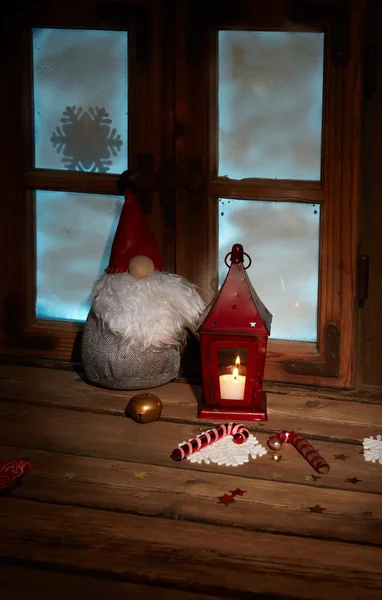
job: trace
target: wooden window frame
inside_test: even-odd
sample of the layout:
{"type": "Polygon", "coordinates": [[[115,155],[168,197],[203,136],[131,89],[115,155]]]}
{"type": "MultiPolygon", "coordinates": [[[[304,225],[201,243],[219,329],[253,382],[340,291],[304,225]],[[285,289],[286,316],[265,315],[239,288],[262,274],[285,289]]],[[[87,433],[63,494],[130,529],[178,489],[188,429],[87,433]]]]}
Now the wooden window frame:
{"type": "Polygon", "coordinates": [[[284,9],[293,7],[293,3],[274,0],[261,8],[239,0],[225,12],[202,10],[199,2],[189,2],[180,16],[177,31],[188,25],[187,43],[179,32],[176,43],[176,120],[180,125],[176,159],[179,166],[187,162],[196,166],[193,175],[194,189],[178,192],[176,226],[177,272],[189,278],[199,286],[208,300],[213,298],[217,290],[217,203],[219,197],[249,199],[321,203],[321,227],[318,330],[318,343],[275,340],[269,339],[265,375],[266,380],[337,388],[354,387],[356,367],[358,305],[357,288],[357,263],[359,239],[360,169],[360,155],[362,108],[362,43],[365,3],[336,1],[331,3],[299,2],[300,10],[308,15],[306,22],[292,24],[284,9]],[[216,49],[217,29],[239,29],[324,31],[326,35],[323,118],[322,177],[318,182],[252,179],[240,181],[218,178],[216,165],[208,157],[216,156],[217,134],[211,133],[210,122],[216,121],[216,49]],[[339,355],[338,376],[326,376],[333,350],[325,333],[326,326],[339,329],[339,355]],[[312,363],[311,374],[299,374],[286,371],[286,363],[293,363],[298,373],[302,362],[312,363]]]}
{"type": "MultiPolygon", "coordinates": [[[[160,5],[147,0],[119,3],[106,0],[102,3],[79,1],[76,6],[47,7],[39,4],[20,8],[17,2],[7,24],[8,30],[4,36],[5,65],[10,85],[14,93],[13,98],[5,96],[1,100],[3,108],[17,126],[6,131],[4,146],[10,146],[6,163],[4,205],[5,218],[2,222],[1,236],[4,247],[5,262],[1,276],[1,296],[3,308],[0,325],[0,352],[5,357],[33,362],[79,363],[83,323],[37,319],[35,315],[36,284],[35,223],[35,189],[94,194],[116,195],[119,175],[34,168],[32,62],[32,28],[47,27],[70,29],[128,30],[128,163],[136,169],[158,171],[160,161],[167,159],[167,146],[163,147],[160,124],[163,120],[161,95],[165,94],[160,81],[163,55],[158,34],[160,5]]],[[[174,231],[172,202],[161,199],[158,185],[150,185],[139,192],[139,198],[150,226],[162,247],[167,268],[173,270],[173,243],[174,231]]]]}

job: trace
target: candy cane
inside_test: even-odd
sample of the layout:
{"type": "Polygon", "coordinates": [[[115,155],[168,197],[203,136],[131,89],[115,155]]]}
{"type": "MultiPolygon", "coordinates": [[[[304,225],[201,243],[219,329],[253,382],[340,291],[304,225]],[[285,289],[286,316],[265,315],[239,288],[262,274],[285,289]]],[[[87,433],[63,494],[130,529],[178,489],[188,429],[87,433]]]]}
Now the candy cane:
{"type": "Polygon", "coordinates": [[[279,450],[283,442],[291,443],[309,463],[315,471],[321,474],[327,474],[330,469],[329,465],[302,435],[294,431],[287,432],[286,430],[281,433],[275,433],[270,436],[267,442],[270,449],[273,450],[279,450]]]}
{"type": "Polygon", "coordinates": [[[180,461],[190,455],[228,435],[233,435],[233,442],[237,444],[242,444],[249,438],[249,430],[243,424],[230,423],[220,425],[183,444],[172,451],[171,457],[173,460],[180,461]]]}

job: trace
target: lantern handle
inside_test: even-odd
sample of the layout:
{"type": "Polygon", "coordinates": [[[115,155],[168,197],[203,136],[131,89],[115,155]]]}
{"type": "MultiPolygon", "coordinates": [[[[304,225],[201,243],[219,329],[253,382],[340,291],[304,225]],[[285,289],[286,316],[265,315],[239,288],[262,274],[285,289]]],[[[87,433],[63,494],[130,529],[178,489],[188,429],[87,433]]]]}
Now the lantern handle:
{"type": "MultiPolygon", "coordinates": [[[[246,270],[251,266],[252,262],[251,258],[247,253],[243,252],[243,255],[247,257],[249,261],[249,263],[245,268],[243,264],[244,271],[245,270],[246,270]]],[[[229,252],[226,256],[224,260],[225,264],[229,269],[231,265],[227,262],[228,257],[231,256],[232,252],[229,252]]]]}

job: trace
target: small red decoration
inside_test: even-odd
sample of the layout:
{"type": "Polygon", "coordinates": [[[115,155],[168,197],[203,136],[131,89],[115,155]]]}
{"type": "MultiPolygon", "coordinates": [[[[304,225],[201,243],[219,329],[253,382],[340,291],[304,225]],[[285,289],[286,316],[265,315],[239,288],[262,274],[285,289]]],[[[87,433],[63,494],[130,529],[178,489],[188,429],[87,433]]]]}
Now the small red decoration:
{"type": "Polygon", "coordinates": [[[10,487],[20,478],[28,472],[31,467],[31,465],[29,461],[22,459],[15,459],[2,462],[0,462],[0,492],[1,492],[10,487]]]}
{"type": "Polygon", "coordinates": [[[340,460],[344,461],[348,458],[350,457],[344,454],[337,454],[339,455],[334,455],[334,460],[340,460]]]}
{"type": "Polygon", "coordinates": [[[222,495],[224,496],[218,497],[219,502],[217,503],[221,503],[227,506],[232,503],[235,502],[233,495],[227,494],[222,495]]]}
{"type": "Polygon", "coordinates": [[[329,465],[302,435],[294,431],[287,432],[286,430],[281,433],[275,433],[269,437],[268,442],[267,442],[270,449],[274,450],[280,448],[282,443],[287,442],[292,444],[302,455],[312,467],[316,471],[321,474],[327,474],[330,469],[329,465]]]}
{"type": "Polygon", "coordinates": [[[234,490],[230,490],[230,491],[233,497],[237,495],[242,496],[248,491],[244,490],[239,489],[241,488],[237,488],[234,490]]]}
{"type": "Polygon", "coordinates": [[[347,478],[346,477],[345,482],[355,484],[362,481],[357,478],[358,477],[355,477],[351,478],[347,478]]]}
{"type": "Polygon", "coordinates": [[[230,423],[218,426],[217,427],[208,431],[175,449],[172,451],[171,458],[176,461],[180,461],[190,455],[228,435],[233,435],[233,442],[237,444],[242,444],[249,438],[249,430],[243,424],[230,423]]]}
{"type": "Polygon", "coordinates": [[[313,513],[316,513],[321,514],[327,509],[318,505],[314,505],[312,506],[306,506],[306,509],[313,513]]]}
{"type": "Polygon", "coordinates": [[[218,497],[219,501],[218,503],[222,503],[223,504],[228,505],[234,502],[235,502],[235,496],[242,496],[248,491],[237,488],[234,490],[230,490],[231,494],[225,494],[222,496],[218,497]]]}
{"type": "Polygon", "coordinates": [[[201,348],[204,394],[204,398],[199,408],[198,418],[211,419],[238,419],[267,421],[266,396],[262,389],[263,385],[267,342],[271,329],[272,315],[266,308],[255,291],[245,271],[251,265],[251,259],[244,251],[241,244],[234,244],[231,251],[226,257],[225,261],[229,269],[227,276],[210,310],[199,328],[201,348]],[[249,265],[244,268],[244,255],[249,259],[249,265]],[[229,257],[230,265],[226,262],[229,257]]]}
{"type": "Polygon", "coordinates": [[[281,449],[282,445],[281,437],[279,433],[278,434],[277,432],[273,434],[268,438],[267,443],[270,449],[274,451],[277,451],[281,449]]]}

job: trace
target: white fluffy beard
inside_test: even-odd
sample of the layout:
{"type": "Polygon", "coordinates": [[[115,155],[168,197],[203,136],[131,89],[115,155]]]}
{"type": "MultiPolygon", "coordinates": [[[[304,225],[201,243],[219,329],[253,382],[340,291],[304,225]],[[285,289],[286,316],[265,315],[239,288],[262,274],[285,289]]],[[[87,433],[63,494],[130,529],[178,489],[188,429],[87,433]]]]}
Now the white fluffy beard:
{"type": "Polygon", "coordinates": [[[93,289],[92,298],[93,302],[92,307],[95,314],[114,333],[130,346],[139,349],[144,349],[149,347],[160,348],[171,345],[179,345],[185,342],[188,329],[195,333],[198,326],[200,316],[205,308],[205,304],[192,284],[178,275],[155,271],[148,279],[136,279],[128,273],[116,274],[104,274],[96,283],[93,289]]]}

